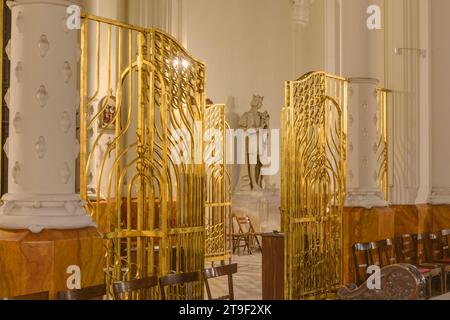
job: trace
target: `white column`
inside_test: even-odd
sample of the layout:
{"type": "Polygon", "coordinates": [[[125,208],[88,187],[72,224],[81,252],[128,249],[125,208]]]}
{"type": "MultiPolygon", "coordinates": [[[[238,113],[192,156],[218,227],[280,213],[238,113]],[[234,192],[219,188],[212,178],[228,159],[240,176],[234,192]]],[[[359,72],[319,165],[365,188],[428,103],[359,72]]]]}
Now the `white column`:
{"type": "Polygon", "coordinates": [[[384,196],[377,184],[377,153],[378,149],[377,140],[377,108],[376,89],[378,84],[378,80],[370,78],[351,78],[349,88],[348,129],[348,193],[346,201],[346,207],[362,207],[367,208],[388,206],[388,203],[384,200],[384,196]]]}
{"type": "Polygon", "coordinates": [[[346,0],[341,2],[341,29],[342,42],[341,47],[341,68],[342,74],[350,78],[349,88],[348,133],[348,193],[346,201],[346,207],[361,207],[368,208],[389,206],[377,184],[377,100],[376,89],[382,76],[383,64],[382,30],[368,30],[367,25],[367,8],[374,2],[366,0],[346,0]]]}
{"type": "Polygon", "coordinates": [[[81,52],[78,40],[79,31],[75,30],[68,30],[65,22],[67,18],[66,7],[78,2],[59,0],[19,0],[10,3],[12,15],[11,64],[10,112],[9,163],[9,193],[2,198],[4,204],[0,209],[0,229],[27,229],[36,233],[46,229],[78,229],[94,225],[91,218],[87,215],[79,196],[75,191],[75,166],[79,151],[79,144],[76,138],[76,110],[79,103],[79,93],[77,87],[77,77],[78,63],[81,52]]]}

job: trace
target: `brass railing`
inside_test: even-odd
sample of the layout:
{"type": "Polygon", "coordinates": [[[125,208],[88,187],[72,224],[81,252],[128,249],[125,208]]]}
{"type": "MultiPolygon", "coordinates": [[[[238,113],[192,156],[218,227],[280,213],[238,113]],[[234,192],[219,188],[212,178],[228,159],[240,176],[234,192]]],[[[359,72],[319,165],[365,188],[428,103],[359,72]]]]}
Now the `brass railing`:
{"type": "MultiPolygon", "coordinates": [[[[80,137],[81,152],[80,161],[80,192],[87,208],[99,226],[99,230],[104,233],[107,245],[106,268],[107,282],[136,279],[156,275],[160,276],[175,272],[203,272],[205,256],[205,181],[203,156],[203,127],[205,112],[205,65],[191,56],[169,35],[156,29],[147,29],[83,13],[82,30],[80,137]]],[[[193,299],[202,299],[204,294],[203,281],[193,284],[192,292],[185,287],[177,286],[166,290],[169,299],[185,299],[191,292],[193,299]]],[[[140,298],[138,293],[128,298],[140,298]]],[[[159,293],[156,288],[153,293],[157,297],[159,293]]]]}
{"type": "Polygon", "coordinates": [[[206,166],[207,188],[205,209],[206,209],[205,232],[205,250],[206,260],[212,262],[219,261],[224,262],[231,258],[232,245],[231,230],[232,219],[231,210],[231,168],[227,164],[227,124],[225,120],[225,105],[211,105],[206,108],[205,125],[205,156],[207,160],[206,166]]]}
{"type": "Polygon", "coordinates": [[[377,91],[377,183],[379,188],[383,193],[386,201],[389,201],[388,156],[388,115],[387,111],[388,103],[388,98],[391,91],[383,88],[378,88],[377,91]]]}
{"type": "Polygon", "coordinates": [[[285,298],[290,300],[305,299],[323,299],[333,294],[342,283],[342,219],[346,190],[346,143],[347,80],[321,72],[308,73],[298,80],[286,82],[286,104],[282,111],[281,174],[281,207],[285,237],[285,298]]]}
{"type": "MultiPolygon", "coordinates": [[[[4,64],[3,58],[4,54],[3,50],[4,46],[4,0],[0,0],[0,17],[1,21],[0,28],[0,46],[1,50],[0,57],[0,85],[2,89],[0,91],[0,99],[2,99],[2,103],[0,103],[0,106],[3,106],[3,102],[4,97],[3,92],[3,62],[4,64]]],[[[4,195],[3,184],[3,161],[4,161],[3,157],[3,153],[4,152],[0,151],[0,196],[4,195]]],[[[3,145],[6,141],[3,141],[3,107],[2,107],[0,111],[0,146],[3,150],[3,145]]]]}

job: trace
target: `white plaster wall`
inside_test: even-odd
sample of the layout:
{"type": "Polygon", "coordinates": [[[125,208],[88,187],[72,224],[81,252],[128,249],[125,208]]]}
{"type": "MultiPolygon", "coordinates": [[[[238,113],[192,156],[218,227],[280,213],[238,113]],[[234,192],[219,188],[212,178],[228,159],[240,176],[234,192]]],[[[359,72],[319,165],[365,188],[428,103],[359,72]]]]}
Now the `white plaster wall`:
{"type": "Polygon", "coordinates": [[[81,1],[84,11],[92,14],[101,16],[106,18],[118,20],[122,21],[126,21],[128,13],[127,4],[128,0],[83,0],[81,1]]]}
{"type": "MultiPolygon", "coordinates": [[[[237,127],[238,117],[248,110],[250,101],[253,93],[265,96],[263,112],[266,108],[270,112],[272,129],[280,128],[280,114],[284,101],[284,81],[294,78],[293,69],[293,36],[292,9],[290,0],[190,0],[185,2],[186,8],[183,10],[186,28],[186,41],[188,50],[195,56],[206,63],[207,88],[207,96],[216,103],[226,103],[231,112],[229,119],[232,127],[237,127]]],[[[278,175],[272,182],[278,182],[278,175]]]]}
{"type": "Polygon", "coordinates": [[[447,193],[450,194],[450,127],[449,123],[450,119],[450,83],[449,79],[450,71],[450,42],[445,35],[450,28],[450,20],[447,15],[450,11],[450,1],[446,0],[431,0],[431,26],[432,30],[431,45],[432,73],[431,71],[432,105],[432,155],[432,174],[433,188],[444,188],[448,190],[447,193]]]}
{"type": "Polygon", "coordinates": [[[349,78],[360,77],[365,77],[378,79],[382,85],[384,81],[384,24],[381,30],[369,30],[367,27],[367,8],[373,4],[379,5],[383,9],[383,1],[377,0],[345,0],[341,2],[342,11],[341,24],[341,33],[342,37],[341,50],[342,54],[341,65],[342,75],[349,78]]]}
{"type": "Polygon", "coordinates": [[[293,26],[294,31],[294,54],[293,58],[294,78],[298,78],[304,74],[313,71],[319,71],[324,70],[324,63],[325,43],[324,39],[325,29],[324,17],[325,5],[325,0],[315,0],[311,5],[310,20],[309,24],[305,26],[297,24],[293,26]]]}

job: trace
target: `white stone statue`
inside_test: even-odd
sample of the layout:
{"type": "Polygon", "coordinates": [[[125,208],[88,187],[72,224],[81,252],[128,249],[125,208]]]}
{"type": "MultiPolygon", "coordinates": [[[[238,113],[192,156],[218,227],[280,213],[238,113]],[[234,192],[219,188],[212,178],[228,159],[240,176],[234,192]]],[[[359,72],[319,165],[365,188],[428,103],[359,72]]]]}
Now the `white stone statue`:
{"type": "Polygon", "coordinates": [[[244,130],[247,134],[245,146],[246,160],[246,164],[241,166],[238,185],[237,184],[238,191],[245,191],[262,190],[264,187],[264,178],[261,174],[261,169],[263,165],[260,160],[260,154],[262,154],[262,150],[259,150],[260,147],[267,148],[267,136],[261,144],[259,140],[261,138],[258,132],[262,129],[268,129],[269,125],[270,117],[267,111],[263,112],[258,111],[263,107],[264,96],[254,95],[251,102],[251,109],[242,116],[239,122],[240,128],[244,130]]]}

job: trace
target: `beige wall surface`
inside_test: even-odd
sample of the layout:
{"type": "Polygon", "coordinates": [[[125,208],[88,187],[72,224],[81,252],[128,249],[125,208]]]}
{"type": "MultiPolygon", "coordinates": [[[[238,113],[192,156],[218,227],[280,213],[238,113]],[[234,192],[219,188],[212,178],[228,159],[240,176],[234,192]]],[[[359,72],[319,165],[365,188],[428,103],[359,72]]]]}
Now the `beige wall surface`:
{"type": "Polygon", "coordinates": [[[450,20],[448,17],[450,10],[450,1],[446,0],[431,0],[431,26],[432,30],[431,45],[432,74],[431,78],[433,115],[432,120],[433,158],[432,162],[433,178],[433,187],[442,188],[448,188],[450,185],[450,104],[450,41],[447,34],[450,29],[450,20]]]}
{"type": "Polygon", "coordinates": [[[271,128],[279,128],[280,111],[284,101],[284,81],[291,79],[293,70],[292,47],[292,25],[291,0],[285,0],[230,0],[226,1],[216,0],[190,0],[186,7],[187,44],[188,50],[195,56],[206,63],[207,69],[207,96],[216,103],[224,103],[240,116],[249,109],[249,104],[253,93],[265,96],[264,107],[271,113],[271,128]]]}
{"type": "MultiPolygon", "coordinates": [[[[249,105],[253,94],[265,95],[264,104],[262,111],[268,110],[271,117],[270,129],[280,129],[280,117],[281,109],[284,103],[284,82],[293,78],[293,35],[292,8],[290,0],[226,0],[189,0],[184,11],[184,15],[187,36],[186,41],[188,50],[195,56],[206,63],[207,87],[207,96],[216,103],[226,103],[229,113],[228,117],[231,127],[237,128],[239,118],[242,114],[250,109],[249,105]]],[[[274,176],[271,183],[278,182],[279,176],[274,176]]]]}

